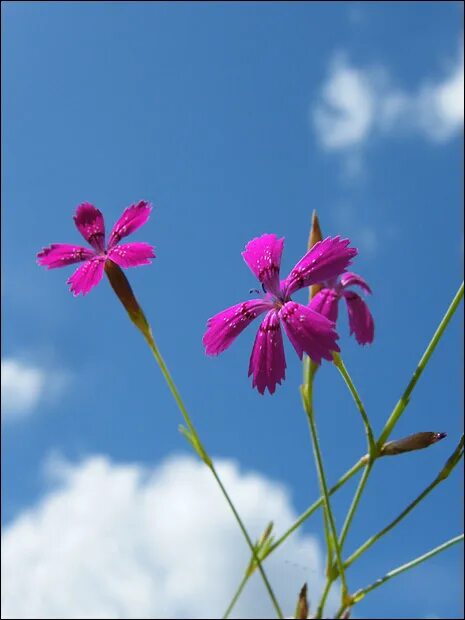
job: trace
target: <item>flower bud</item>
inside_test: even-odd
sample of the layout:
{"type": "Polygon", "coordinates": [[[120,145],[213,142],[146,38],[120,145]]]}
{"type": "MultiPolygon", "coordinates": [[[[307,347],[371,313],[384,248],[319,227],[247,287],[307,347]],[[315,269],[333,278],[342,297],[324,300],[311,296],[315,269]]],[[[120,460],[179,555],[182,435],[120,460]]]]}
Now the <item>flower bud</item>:
{"type": "Polygon", "coordinates": [[[309,611],[309,608],[307,596],[307,584],[305,583],[300,591],[295,613],[294,618],[302,620],[307,620],[309,611]]]}
{"type": "MultiPolygon", "coordinates": [[[[308,243],[308,251],[318,242],[322,240],[322,235],[317,214],[315,209],[312,214],[312,221],[310,233],[308,243]]],[[[310,287],[309,299],[311,299],[323,288],[323,284],[315,284],[310,287]]]]}
{"type": "Polygon", "coordinates": [[[446,433],[440,432],[420,432],[408,436],[399,440],[395,440],[385,443],[380,450],[380,456],[395,455],[406,452],[424,449],[446,437],[446,433]]]}

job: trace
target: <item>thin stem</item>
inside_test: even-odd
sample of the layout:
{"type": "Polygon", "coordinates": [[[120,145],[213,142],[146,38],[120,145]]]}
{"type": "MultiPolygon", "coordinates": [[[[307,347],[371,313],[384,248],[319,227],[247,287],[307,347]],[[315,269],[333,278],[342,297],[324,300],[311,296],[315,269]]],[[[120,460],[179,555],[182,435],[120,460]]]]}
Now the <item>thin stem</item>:
{"type": "Polygon", "coordinates": [[[368,593],[382,585],[389,580],[414,567],[458,543],[464,540],[464,533],[451,539],[409,562],[398,567],[390,571],[385,575],[368,586],[357,591],[353,596],[352,605],[341,606],[336,615],[336,618],[340,618],[346,609],[357,603],[365,597],[368,593]]]}
{"type": "Polygon", "coordinates": [[[180,411],[189,430],[192,434],[201,449],[205,462],[210,469],[227,502],[230,507],[248,545],[251,551],[265,585],[278,617],[282,620],[283,614],[272,588],[256,552],[255,547],[242,521],[213,464],[202,444],[181,397],[157,346],[151,333],[149,332],[142,332],[156,360],[180,411]]]}
{"type": "Polygon", "coordinates": [[[307,381],[307,385],[303,386],[302,393],[304,409],[306,413],[310,428],[315,459],[321,490],[324,500],[324,507],[326,511],[329,523],[329,528],[334,544],[334,551],[336,558],[336,562],[341,580],[342,592],[342,601],[347,597],[348,591],[337,534],[336,526],[329,499],[329,493],[324,470],[322,457],[319,444],[315,420],[313,410],[311,403],[308,399],[309,393],[309,384],[307,381]]]}
{"type": "Polygon", "coordinates": [[[230,603],[223,616],[222,615],[222,620],[226,620],[228,618],[240,596],[247,582],[250,575],[246,572],[243,577],[230,603]]]}
{"type": "Polygon", "coordinates": [[[361,415],[365,429],[366,435],[367,437],[368,451],[372,460],[375,456],[377,451],[373,431],[369,421],[369,419],[360,397],[340,355],[336,351],[333,354],[333,361],[344,379],[361,415]]]}
{"type": "Polygon", "coordinates": [[[443,334],[464,295],[464,284],[463,281],[456,294],[439,325],[425,351],[419,362],[417,367],[409,383],[386,423],[377,443],[378,450],[386,442],[398,420],[408,404],[410,396],[443,334]]]}
{"type": "Polygon", "coordinates": [[[327,578],[325,586],[320,600],[317,607],[315,614],[315,619],[321,619],[323,614],[325,604],[331,588],[333,581],[331,578],[327,578]]]}
{"type": "Polygon", "coordinates": [[[339,539],[339,546],[342,552],[343,546],[347,536],[348,532],[356,511],[367,482],[374,461],[370,461],[372,462],[368,463],[361,477],[355,493],[350,507],[345,519],[341,533],[339,539]]]}

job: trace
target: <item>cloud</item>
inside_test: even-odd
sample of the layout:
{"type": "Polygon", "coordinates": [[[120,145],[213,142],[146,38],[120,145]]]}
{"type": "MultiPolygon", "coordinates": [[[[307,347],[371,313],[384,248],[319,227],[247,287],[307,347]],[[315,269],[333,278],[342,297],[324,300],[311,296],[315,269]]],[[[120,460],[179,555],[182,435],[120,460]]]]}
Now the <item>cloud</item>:
{"type": "Polygon", "coordinates": [[[462,130],[464,117],[464,59],[462,51],[460,57],[446,69],[441,79],[427,79],[411,92],[396,86],[386,69],[382,67],[358,67],[350,63],[345,53],[336,54],[330,64],[328,76],[322,87],[317,101],[312,105],[311,114],[313,124],[319,144],[325,151],[345,153],[352,152],[359,153],[372,139],[397,134],[414,133],[438,144],[449,140],[462,130]]]}
{"type": "Polygon", "coordinates": [[[1,397],[2,419],[11,420],[24,417],[33,412],[42,401],[52,401],[59,397],[68,383],[68,374],[62,371],[48,369],[13,358],[4,358],[1,362],[1,397]]]}
{"type": "MultiPolygon", "coordinates": [[[[105,456],[94,456],[74,465],[55,458],[48,462],[48,474],[54,481],[52,488],[38,505],[20,515],[5,529],[2,539],[2,618],[217,618],[221,616],[239,583],[249,554],[236,524],[207,467],[190,457],[173,457],[152,470],[135,464],[115,464],[105,456]]],[[[219,473],[253,536],[257,538],[270,520],[274,521],[276,531],[280,533],[297,518],[284,487],[258,474],[242,473],[234,461],[218,460],[219,473]]],[[[297,532],[265,563],[267,572],[287,616],[292,615],[299,589],[308,580],[312,602],[323,586],[323,561],[319,546],[314,537],[297,532]]],[[[253,575],[232,616],[240,618],[270,618],[273,612],[259,575],[253,575]]]]}

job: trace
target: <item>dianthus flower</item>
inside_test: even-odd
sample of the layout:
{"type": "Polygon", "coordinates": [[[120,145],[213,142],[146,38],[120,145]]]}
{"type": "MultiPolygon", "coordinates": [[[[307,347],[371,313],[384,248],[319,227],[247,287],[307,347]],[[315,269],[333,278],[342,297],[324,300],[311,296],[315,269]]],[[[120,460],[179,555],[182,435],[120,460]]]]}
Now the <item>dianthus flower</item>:
{"type": "Polygon", "coordinates": [[[265,234],[248,243],[242,255],[246,263],[259,280],[265,293],[263,298],[245,301],[229,308],[209,319],[203,341],[207,355],[217,355],[227,349],[241,332],[257,317],[266,312],[255,339],[249,365],[249,376],[253,375],[253,385],[262,395],[267,388],[271,394],[285,377],[286,365],[281,328],[281,324],[301,360],[304,352],[319,364],[322,358],[332,360],[332,351],[339,351],[334,322],[310,308],[291,300],[291,295],[303,287],[332,279],[343,273],[358,250],[349,247],[350,240],[337,237],[329,237],[315,244],[312,248],[295,266],[285,280],[281,281],[279,275],[284,239],[279,239],[273,234],[265,234]]]}
{"type": "Polygon", "coordinates": [[[372,343],[374,336],[374,323],[373,318],[367,305],[361,297],[353,291],[347,288],[351,286],[358,286],[366,293],[371,294],[371,289],[362,277],[352,272],[345,272],[339,280],[336,278],[325,282],[324,288],[315,295],[310,302],[309,307],[332,321],[336,322],[338,317],[338,305],[341,298],[345,299],[347,306],[349,320],[350,334],[354,334],[358,343],[362,345],[372,343]]]}
{"type": "Polygon", "coordinates": [[[103,214],[90,203],[84,203],[78,206],[74,220],[77,228],[87,242],[91,245],[92,249],[76,245],[62,244],[53,244],[39,252],[37,256],[37,263],[49,269],[62,267],[79,262],[84,262],[67,281],[71,290],[76,297],[80,292],[84,295],[100,282],[104,272],[105,262],[110,261],[121,267],[126,268],[152,263],[150,259],[155,257],[153,246],[142,242],[119,244],[121,239],[132,233],[146,223],[150,215],[151,207],[148,202],[141,201],[126,209],[116,223],[110,233],[108,244],[105,243],[105,230],[103,214]]]}

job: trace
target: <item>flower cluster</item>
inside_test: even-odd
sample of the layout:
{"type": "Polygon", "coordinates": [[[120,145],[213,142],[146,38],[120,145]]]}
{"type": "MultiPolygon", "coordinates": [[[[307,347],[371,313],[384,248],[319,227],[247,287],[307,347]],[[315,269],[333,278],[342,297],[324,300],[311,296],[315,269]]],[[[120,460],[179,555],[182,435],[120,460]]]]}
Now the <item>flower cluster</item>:
{"type": "MultiPolygon", "coordinates": [[[[344,298],[348,309],[350,329],[360,344],[372,343],[374,335],[374,322],[367,305],[358,294],[350,290],[350,286],[358,286],[366,293],[371,293],[369,286],[359,275],[345,271],[358,251],[350,246],[350,240],[338,237],[328,237],[315,243],[284,280],[279,279],[284,240],[273,234],[265,234],[248,242],[242,255],[246,263],[262,285],[263,295],[234,305],[209,319],[203,341],[207,355],[217,355],[226,350],[246,327],[260,315],[265,315],[259,327],[251,353],[249,368],[252,384],[263,395],[266,389],[272,394],[285,377],[286,364],[281,326],[287,335],[298,356],[302,359],[304,353],[319,365],[323,359],[332,360],[333,352],[339,351],[335,327],[340,299],[344,298]],[[316,284],[323,286],[307,306],[293,301],[292,295],[299,290],[316,284]]],[[[121,244],[120,240],[144,225],[150,216],[151,206],[143,200],[126,209],[112,229],[106,244],[104,220],[101,212],[89,203],[83,203],[77,209],[74,219],[77,228],[91,248],[65,244],[53,244],[38,253],[38,264],[51,269],[80,262],[84,262],[67,281],[74,295],[87,294],[102,278],[105,267],[126,268],[150,263],[155,254],[152,245],[139,242],[121,244]]]]}

